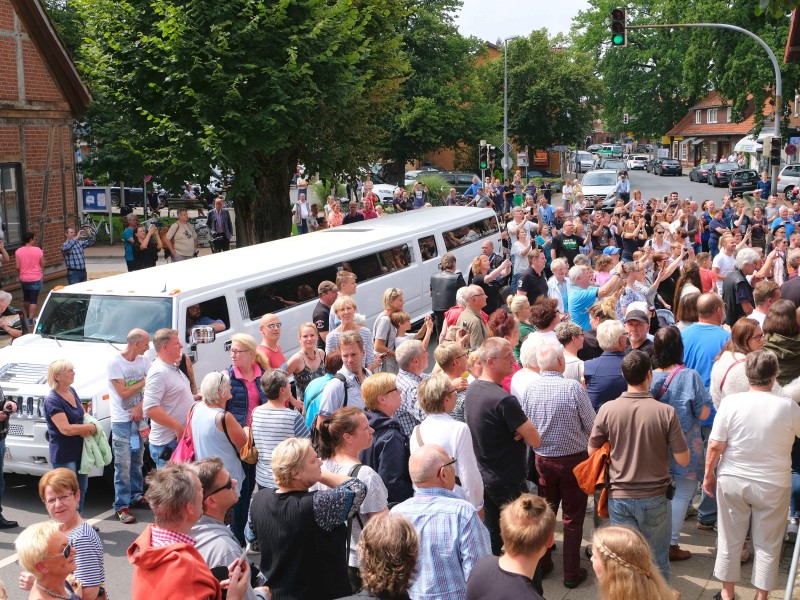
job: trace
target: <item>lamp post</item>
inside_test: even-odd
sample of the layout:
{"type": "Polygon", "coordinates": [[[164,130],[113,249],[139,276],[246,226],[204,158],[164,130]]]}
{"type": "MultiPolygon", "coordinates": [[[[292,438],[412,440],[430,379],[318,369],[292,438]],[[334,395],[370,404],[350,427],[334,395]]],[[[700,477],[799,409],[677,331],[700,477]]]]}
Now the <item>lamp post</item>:
{"type": "Polygon", "coordinates": [[[504,141],[503,146],[503,151],[504,155],[503,160],[503,185],[508,177],[508,166],[509,162],[507,159],[509,158],[508,145],[508,95],[507,91],[508,81],[507,53],[508,49],[508,42],[521,36],[512,36],[504,39],[504,133],[503,137],[504,141]]]}

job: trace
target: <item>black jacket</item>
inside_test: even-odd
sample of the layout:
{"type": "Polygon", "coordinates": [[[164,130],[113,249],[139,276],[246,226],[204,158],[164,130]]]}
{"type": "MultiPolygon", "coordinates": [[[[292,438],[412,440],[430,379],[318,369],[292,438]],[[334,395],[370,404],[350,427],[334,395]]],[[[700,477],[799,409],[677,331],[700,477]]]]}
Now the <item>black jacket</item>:
{"type": "Polygon", "coordinates": [[[446,311],[456,304],[456,293],[458,289],[466,285],[463,276],[460,272],[453,272],[445,270],[441,270],[431,275],[430,288],[432,296],[432,311],[446,311]]]}
{"type": "Polygon", "coordinates": [[[409,438],[405,436],[397,422],[379,411],[373,412],[367,410],[366,414],[370,425],[374,430],[372,446],[362,451],[359,456],[362,463],[370,467],[380,475],[388,491],[388,501],[390,505],[405,501],[413,496],[413,489],[409,473],[408,462],[410,454],[409,438]]]}
{"type": "MultiPolygon", "coordinates": [[[[228,211],[224,207],[221,211],[225,237],[229,240],[233,237],[233,229],[231,217],[228,211]]],[[[213,238],[216,232],[216,221],[217,213],[216,209],[212,209],[208,212],[207,221],[207,226],[213,238]]]]}

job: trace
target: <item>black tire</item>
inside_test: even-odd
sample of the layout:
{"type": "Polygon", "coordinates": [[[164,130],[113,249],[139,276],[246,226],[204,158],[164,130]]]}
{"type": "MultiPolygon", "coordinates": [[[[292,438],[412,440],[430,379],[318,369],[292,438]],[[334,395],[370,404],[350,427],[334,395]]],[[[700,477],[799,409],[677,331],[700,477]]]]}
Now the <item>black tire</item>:
{"type": "Polygon", "coordinates": [[[793,191],[795,186],[787,186],[784,191],[784,195],[787,197],[791,195],[793,191]]]}

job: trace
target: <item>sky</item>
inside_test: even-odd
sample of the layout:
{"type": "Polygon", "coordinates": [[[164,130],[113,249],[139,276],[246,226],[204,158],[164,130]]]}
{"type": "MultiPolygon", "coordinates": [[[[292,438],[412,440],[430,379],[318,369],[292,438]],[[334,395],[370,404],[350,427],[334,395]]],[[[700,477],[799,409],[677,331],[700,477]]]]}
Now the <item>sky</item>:
{"type": "Polygon", "coordinates": [[[456,20],[461,35],[473,35],[481,39],[492,43],[514,35],[528,35],[532,30],[545,28],[553,35],[560,32],[567,33],[570,29],[573,17],[581,10],[585,10],[589,5],[588,0],[463,0],[463,6],[456,20]]]}

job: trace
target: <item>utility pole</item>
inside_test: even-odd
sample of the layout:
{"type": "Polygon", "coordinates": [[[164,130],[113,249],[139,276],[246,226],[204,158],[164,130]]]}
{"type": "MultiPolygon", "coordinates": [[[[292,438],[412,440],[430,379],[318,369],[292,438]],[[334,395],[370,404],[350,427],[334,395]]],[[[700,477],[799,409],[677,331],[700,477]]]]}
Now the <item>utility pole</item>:
{"type": "Polygon", "coordinates": [[[519,37],[520,36],[512,36],[504,39],[504,119],[504,141],[502,151],[503,149],[504,157],[502,162],[503,170],[503,182],[505,185],[505,181],[508,177],[509,157],[510,154],[508,140],[508,95],[507,91],[508,85],[508,68],[507,64],[508,42],[519,37]]]}

